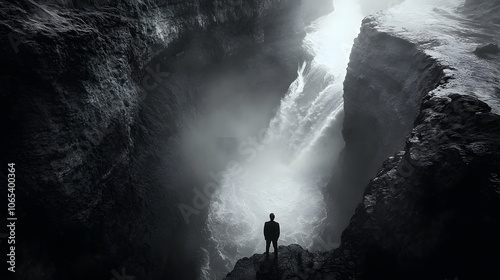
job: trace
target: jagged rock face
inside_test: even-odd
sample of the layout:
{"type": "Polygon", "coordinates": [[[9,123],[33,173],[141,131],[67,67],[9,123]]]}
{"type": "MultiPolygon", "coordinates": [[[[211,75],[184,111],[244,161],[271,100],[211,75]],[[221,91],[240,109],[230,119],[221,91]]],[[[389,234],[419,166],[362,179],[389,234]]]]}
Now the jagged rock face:
{"type": "Polygon", "coordinates": [[[423,96],[442,82],[443,72],[443,67],[430,57],[418,49],[417,45],[400,38],[376,29],[370,18],[364,20],[359,36],[352,50],[346,78],[344,84],[344,104],[345,112],[343,134],[346,145],[342,153],[339,173],[334,175],[335,181],[328,185],[332,192],[334,212],[338,215],[331,218],[338,226],[335,236],[340,238],[340,232],[347,223],[354,210],[352,201],[360,198],[365,185],[375,174],[380,165],[387,157],[403,147],[406,135],[411,131],[415,117],[418,113],[420,103],[423,96]]]}
{"type": "MultiPolygon", "coordinates": [[[[494,26],[485,23],[492,14],[485,7],[498,7],[498,1],[468,1],[459,15],[438,9],[429,10],[433,15],[433,23],[427,22],[421,13],[395,20],[399,16],[388,13],[381,13],[366,19],[354,47],[345,83],[345,113],[344,132],[346,147],[343,156],[344,163],[356,170],[342,169],[347,173],[341,182],[350,184],[341,187],[359,188],[346,193],[354,196],[364,189],[364,194],[359,197],[361,201],[343,234],[340,248],[323,255],[331,272],[322,279],[477,279],[498,277],[497,265],[500,260],[500,161],[500,126],[498,84],[499,56],[495,54],[484,58],[474,54],[475,47],[496,41],[500,36],[494,26]],[[440,32],[456,35],[457,41],[437,40],[440,32]],[[377,167],[377,172],[365,188],[361,181],[367,179],[365,172],[375,172],[377,167]],[[409,27],[423,24],[424,29],[409,27]],[[395,153],[382,163],[384,156],[395,153]],[[352,179],[356,175],[362,177],[357,181],[352,179]]],[[[290,265],[286,279],[301,279],[298,265],[290,265]]],[[[244,267],[249,265],[249,260],[245,260],[234,268],[241,274],[244,267]]],[[[332,182],[331,188],[337,188],[337,182],[332,182]]]]}
{"type": "Polygon", "coordinates": [[[18,164],[18,199],[22,205],[19,215],[23,222],[18,229],[19,239],[23,241],[18,250],[18,279],[111,279],[113,269],[119,271],[125,266],[127,274],[143,279],[194,279],[198,277],[198,251],[203,219],[203,212],[187,226],[180,214],[176,204],[193,199],[191,189],[204,180],[192,175],[179,147],[181,140],[179,134],[185,119],[201,110],[206,88],[213,82],[213,76],[223,76],[231,69],[236,72],[245,91],[233,96],[268,94],[269,108],[276,104],[296,74],[296,66],[304,57],[301,46],[304,34],[303,27],[310,21],[331,10],[331,1],[314,2],[325,9],[308,9],[308,1],[201,1],[38,1],[4,1],[0,10],[2,47],[0,55],[2,112],[8,124],[2,138],[2,158],[18,164]]]}
{"type": "MultiPolygon", "coordinates": [[[[332,224],[338,223],[333,235],[338,238],[342,229],[347,225],[357,202],[361,201],[362,193],[370,178],[374,176],[382,162],[395,152],[403,148],[405,140],[414,126],[414,121],[419,112],[422,98],[430,91],[436,88],[442,94],[462,93],[476,96],[490,105],[494,113],[498,113],[499,104],[497,80],[496,76],[499,70],[498,55],[492,53],[481,57],[473,53],[477,47],[496,43],[500,35],[488,18],[491,12],[483,7],[498,7],[498,1],[478,1],[466,3],[456,18],[448,18],[449,14],[456,14],[456,11],[446,11],[446,7],[426,11],[429,17],[441,20],[441,24],[428,21],[426,14],[418,18],[418,13],[408,13],[408,16],[394,16],[389,12],[383,12],[365,19],[359,36],[352,51],[350,63],[344,85],[345,114],[343,133],[346,145],[341,155],[338,170],[329,186],[332,199],[331,206],[335,215],[331,215],[332,224]],[[454,34],[453,40],[441,39],[441,34],[454,34]]],[[[393,11],[404,12],[404,7],[393,11]]]]}
{"type": "MultiPolygon", "coordinates": [[[[374,162],[391,150],[397,151],[405,139],[404,151],[386,160],[365,190],[363,198],[342,237],[342,246],[331,254],[339,272],[336,279],[452,279],[475,279],[497,275],[494,264],[499,262],[500,243],[495,236],[500,232],[499,161],[500,127],[498,111],[498,87],[492,75],[498,71],[499,61],[495,55],[485,58],[474,55],[475,47],[498,39],[498,33],[489,31],[492,26],[481,21],[472,23],[457,16],[450,24],[443,20],[439,26],[426,26],[433,32],[393,24],[402,22],[380,14],[372,19],[365,20],[357,45],[366,40],[363,51],[357,54],[360,59],[371,53],[365,60],[357,60],[355,47],[345,84],[346,116],[344,125],[346,144],[344,156],[347,166],[356,167],[355,175],[362,176],[358,169],[373,172],[374,162]],[[387,64],[381,63],[377,77],[389,73],[384,80],[389,82],[378,91],[371,91],[371,87],[383,82],[378,79],[370,80],[365,87],[361,82],[354,84],[349,81],[356,72],[356,61],[365,67],[388,51],[392,51],[397,59],[399,53],[415,54],[418,62],[428,61],[427,66],[413,71],[421,74],[423,83],[414,84],[413,95],[406,95],[404,89],[385,95],[388,105],[380,105],[377,96],[392,89],[392,77],[398,77],[387,64]],[[459,30],[468,30],[458,35],[465,39],[463,45],[430,40],[440,29],[453,34],[459,34],[459,30]],[[377,34],[394,43],[380,48],[376,37],[369,34],[377,34]],[[371,127],[379,128],[367,132],[359,130],[358,121],[369,125],[371,119],[371,127]],[[374,134],[372,149],[359,141],[374,134]],[[370,103],[348,102],[357,98],[371,99],[370,103]],[[360,155],[367,155],[368,161],[356,161],[360,155]],[[398,112],[404,110],[409,113],[402,117],[398,112]],[[438,88],[426,93],[433,85],[438,88]],[[404,96],[403,102],[393,102],[404,96]],[[356,147],[360,148],[363,153],[356,153],[356,147]],[[407,43],[396,44],[399,39],[407,43]],[[490,36],[482,37],[483,32],[490,36]]],[[[478,6],[497,5],[496,1],[483,1],[475,4],[469,1],[461,12],[469,18],[481,18],[478,6]]],[[[409,63],[403,63],[401,72],[415,64],[415,59],[409,63]]],[[[403,81],[413,81],[412,76],[405,75],[403,81]]],[[[388,65],[398,65],[390,57],[388,65]]],[[[353,179],[349,187],[357,187],[353,179]]],[[[416,19],[406,18],[409,23],[416,19]]],[[[432,11],[441,14],[438,8],[432,11]]]]}
{"type": "Polygon", "coordinates": [[[422,110],[403,153],[388,159],[378,174],[370,183],[365,191],[363,201],[358,207],[350,225],[342,235],[342,246],[335,254],[341,263],[347,260],[355,261],[358,265],[352,272],[363,279],[442,279],[447,278],[476,279],[480,276],[496,276],[495,264],[500,260],[498,236],[500,232],[500,163],[498,156],[500,149],[500,116],[491,113],[488,105],[471,97],[457,94],[446,97],[427,96],[422,104],[422,110]],[[344,252],[355,252],[354,256],[343,257],[344,252]]]}

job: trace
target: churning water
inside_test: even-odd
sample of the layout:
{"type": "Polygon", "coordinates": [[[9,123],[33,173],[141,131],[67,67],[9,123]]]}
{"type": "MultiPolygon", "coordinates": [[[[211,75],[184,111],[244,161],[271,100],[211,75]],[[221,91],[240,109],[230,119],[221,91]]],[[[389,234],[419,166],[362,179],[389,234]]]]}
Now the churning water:
{"type": "Polygon", "coordinates": [[[237,167],[227,171],[220,182],[220,188],[212,197],[207,224],[207,233],[210,237],[210,244],[204,249],[207,257],[202,279],[219,279],[232,269],[238,259],[265,252],[265,242],[263,238],[263,224],[268,218],[269,213],[273,212],[281,226],[281,234],[279,245],[298,244],[306,248],[312,245],[320,230],[326,217],[326,207],[322,191],[328,179],[331,164],[344,144],[340,133],[343,104],[343,82],[353,41],[359,32],[362,16],[356,1],[348,0],[334,0],[335,12],[319,19],[311,25],[304,41],[304,48],[313,55],[314,59],[307,64],[299,65],[297,78],[290,86],[267,130],[264,137],[260,137],[258,152],[237,167]]]}

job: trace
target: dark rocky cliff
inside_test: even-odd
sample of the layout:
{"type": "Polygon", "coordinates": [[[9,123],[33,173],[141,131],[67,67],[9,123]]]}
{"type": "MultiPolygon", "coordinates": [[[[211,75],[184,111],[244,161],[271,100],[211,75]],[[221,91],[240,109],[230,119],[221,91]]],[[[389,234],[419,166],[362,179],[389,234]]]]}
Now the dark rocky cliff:
{"type": "Polygon", "coordinates": [[[333,211],[332,222],[342,221],[338,227],[324,233],[336,237],[343,230],[340,248],[325,253],[301,252],[292,263],[286,258],[270,269],[258,254],[240,261],[227,279],[468,279],[499,278],[496,266],[500,260],[500,160],[500,130],[498,74],[500,70],[500,56],[494,52],[482,57],[473,53],[478,46],[497,43],[500,39],[498,25],[494,24],[500,1],[468,1],[459,11],[442,8],[429,9],[425,15],[414,10],[407,14],[379,13],[364,20],[362,29],[353,49],[344,88],[345,108],[344,133],[346,144],[341,160],[341,171],[330,184],[333,211]],[[354,210],[352,200],[361,202],[354,210]],[[283,264],[290,264],[284,270],[283,264]],[[249,270],[255,273],[245,275],[249,270]]]}
{"type": "Polygon", "coordinates": [[[448,94],[459,93],[476,97],[488,103],[495,113],[499,113],[499,94],[496,75],[499,68],[497,56],[481,57],[473,53],[477,47],[498,42],[498,33],[495,27],[495,11],[500,5],[499,1],[467,1],[464,6],[452,11],[441,8],[430,9],[420,18],[415,17],[412,13],[404,14],[404,6],[398,11],[405,15],[390,14],[395,11],[379,13],[364,20],[361,30],[351,53],[351,59],[344,85],[345,116],[343,134],[346,145],[340,159],[339,166],[329,186],[331,197],[331,221],[338,226],[329,230],[334,238],[339,238],[344,226],[348,224],[355,207],[352,201],[360,201],[367,182],[373,178],[386,158],[404,147],[405,143],[416,124],[415,119],[421,112],[421,102],[431,91],[439,96],[448,94]],[[450,40],[440,38],[441,34],[453,34],[454,39],[450,40]],[[430,23],[425,19],[428,16],[436,19],[442,23],[430,23]]]}
{"type": "Polygon", "coordinates": [[[261,96],[268,116],[295,77],[297,65],[305,58],[301,46],[305,25],[312,20],[332,9],[330,1],[313,2],[323,9],[310,9],[310,1],[231,0],[159,1],[3,1],[0,7],[1,68],[0,72],[2,115],[7,125],[2,131],[2,164],[14,161],[17,165],[18,190],[18,239],[23,241],[18,247],[17,279],[109,279],[124,267],[127,275],[134,275],[139,279],[192,279],[198,278],[199,257],[198,252],[204,218],[203,212],[186,225],[176,206],[182,202],[190,203],[193,195],[191,189],[206,179],[194,176],[182,153],[180,133],[187,119],[203,111],[204,102],[219,77],[231,71],[240,84],[230,89],[234,92],[233,101],[242,96],[253,98],[261,96]]]}
{"type": "Polygon", "coordinates": [[[360,198],[365,185],[375,174],[381,163],[390,155],[403,148],[406,137],[413,127],[413,122],[418,114],[421,101],[424,96],[444,81],[444,67],[427,55],[415,44],[393,34],[378,31],[374,18],[366,18],[351,53],[351,60],[348,67],[348,73],[344,82],[344,103],[345,111],[343,135],[346,144],[340,159],[341,163],[333,182],[329,185],[335,216],[331,218],[338,226],[335,230],[335,238],[339,238],[342,230],[347,223],[354,210],[352,201],[360,198]]]}

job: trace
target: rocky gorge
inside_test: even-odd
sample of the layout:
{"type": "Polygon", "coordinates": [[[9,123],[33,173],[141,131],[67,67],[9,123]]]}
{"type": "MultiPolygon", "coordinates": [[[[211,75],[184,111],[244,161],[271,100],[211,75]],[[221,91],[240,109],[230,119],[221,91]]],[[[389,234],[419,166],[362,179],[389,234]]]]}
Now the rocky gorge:
{"type": "Polygon", "coordinates": [[[325,233],[341,237],[340,248],[327,252],[310,252],[299,247],[282,248],[286,255],[277,266],[267,266],[258,255],[240,261],[226,279],[466,279],[493,278],[498,276],[495,266],[499,259],[500,208],[499,153],[500,120],[498,103],[500,59],[494,51],[483,57],[475,50],[498,43],[498,15],[499,1],[467,1],[454,12],[436,7],[423,11],[414,10],[398,15],[404,6],[365,18],[359,35],[353,48],[344,86],[345,115],[343,133],[346,144],[341,159],[342,169],[329,188],[333,198],[332,207],[337,207],[335,219],[347,218],[346,213],[354,213],[350,219],[344,221],[346,228],[333,229],[325,233]],[[347,189],[348,195],[364,197],[356,208],[342,203],[347,189]]]}
{"type": "MultiPolygon", "coordinates": [[[[202,278],[204,231],[207,209],[192,197],[211,179],[210,171],[223,169],[227,159],[200,155],[224,135],[209,135],[214,142],[186,144],[185,137],[200,119],[231,126],[220,119],[252,122],[249,131],[254,134],[266,125],[296,75],[298,64],[311,59],[301,46],[309,23],[333,10],[332,1],[212,0],[138,1],[2,1],[0,6],[1,70],[1,103],[5,126],[2,130],[2,164],[17,163],[18,236],[17,279],[119,279],[119,275],[134,275],[135,279],[198,279],[202,278]],[[244,103],[261,114],[251,119],[237,110],[244,103]],[[178,210],[180,205],[195,207],[187,216],[178,210]],[[221,117],[210,112],[223,112],[221,117]]],[[[499,0],[468,0],[457,8],[450,8],[455,1],[444,1],[444,6],[418,9],[408,9],[412,1],[365,18],[352,50],[344,84],[343,150],[325,192],[329,204],[328,220],[333,226],[323,229],[323,237],[342,241],[336,250],[310,252],[297,245],[281,246],[279,262],[273,264],[259,254],[240,260],[225,279],[474,279],[499,276],[494,266],[500,261],[500,115],[500,56],[493,51],[474,53],[477,47],[499,44],[499,0]]]]}

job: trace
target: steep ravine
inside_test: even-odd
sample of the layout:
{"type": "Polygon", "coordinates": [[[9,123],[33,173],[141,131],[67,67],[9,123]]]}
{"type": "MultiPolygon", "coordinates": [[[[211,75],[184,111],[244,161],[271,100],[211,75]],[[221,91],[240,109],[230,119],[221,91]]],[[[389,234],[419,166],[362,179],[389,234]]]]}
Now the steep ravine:
{"type": "Polygon", "coordinates": [[[369,17],[364,20],[358,37],[352,50],[347,74],[344,83],[344,104],[345,112],[343,134],[346,145],[341,155],[339,166],[328,187],[332,199],[330,220],[337,226],[329,232],[337,242],[343,229],[347,225],[355,207],[352,202],[359,199],[367,182],[375,175],[381,164],[388,156],[403,148],[406,137],[413,127],[413,122],[418,114],[422,97],[445,81],[444,66],[425,53],[415,44],[393,34],[382,32],[377,29],[375,19],[369,17]]]}
{"type": "Polygon", "coordinates": [[[272,110],[295,77],[297,65],[305,59],[301,45],[305,33],[303,29],[310,21],[332,10],[330,1],[313,2],[324,7],[320,13],[308,7],[308,1],[277,1],[263,0],[241,1],[159,1],[3,1],[0,7],[1,68],[0,72],[2,114],[7,125],[2,131],[2,160],[17,163],[17,193],[19,225],[17,229],[19,244],[17,254],[17,279],[110,279],[124,268],[127,275],[133,275],[140,279],[195,279],[199,276],[200,256],[199,251],[205,208],[187,224],[178,210],[179,203],[191,203],[193,196],[192,189],[206,182],[206,173],[196,173],[183,155],[181,132],[192,118],[203,117],[203,111],[212,100],[211,92],[218,92],[221,78],[229,74],[239,83],[227,87],[229,101],[255,99],[261,102],[254,105],[262,110],[262,122],[271,117],[272,110]]]}
{"type": "MultiPolygon", "coordinates": [[[[438,8],[409,9],[412,1],[398,8],[372,16],[364,20],[362,29],[353,49],[344,88],[345,109],[344,132],[346,147],[342,155],[339,174],[335,174],[330,186],[333,214],[332,223],[343,218],[347,228],[334,228],[324,233],[324,237],[336,237],[343,230],[340,248],[328,252],[308,252],[296,245],[279,248],[284,254],[276,264],[265,260],[261,254],[240,260],[226,279],[491,279],[499,277],[496,267],[500,259],[500,159],[500,129],[498,77],[500,66],[500,57],[493,52],[480,57],[474,53],[476,47],[500,41],[495,14],[490,11],[500,8],[500,0],[482,1],[468,1],[459,11],[451,5],[438,8]],[[361,202],[355,210],[348,200],[357,200],[361,202]]],[[[447,5],[454,1],[442,1],[447,5]]]]}

